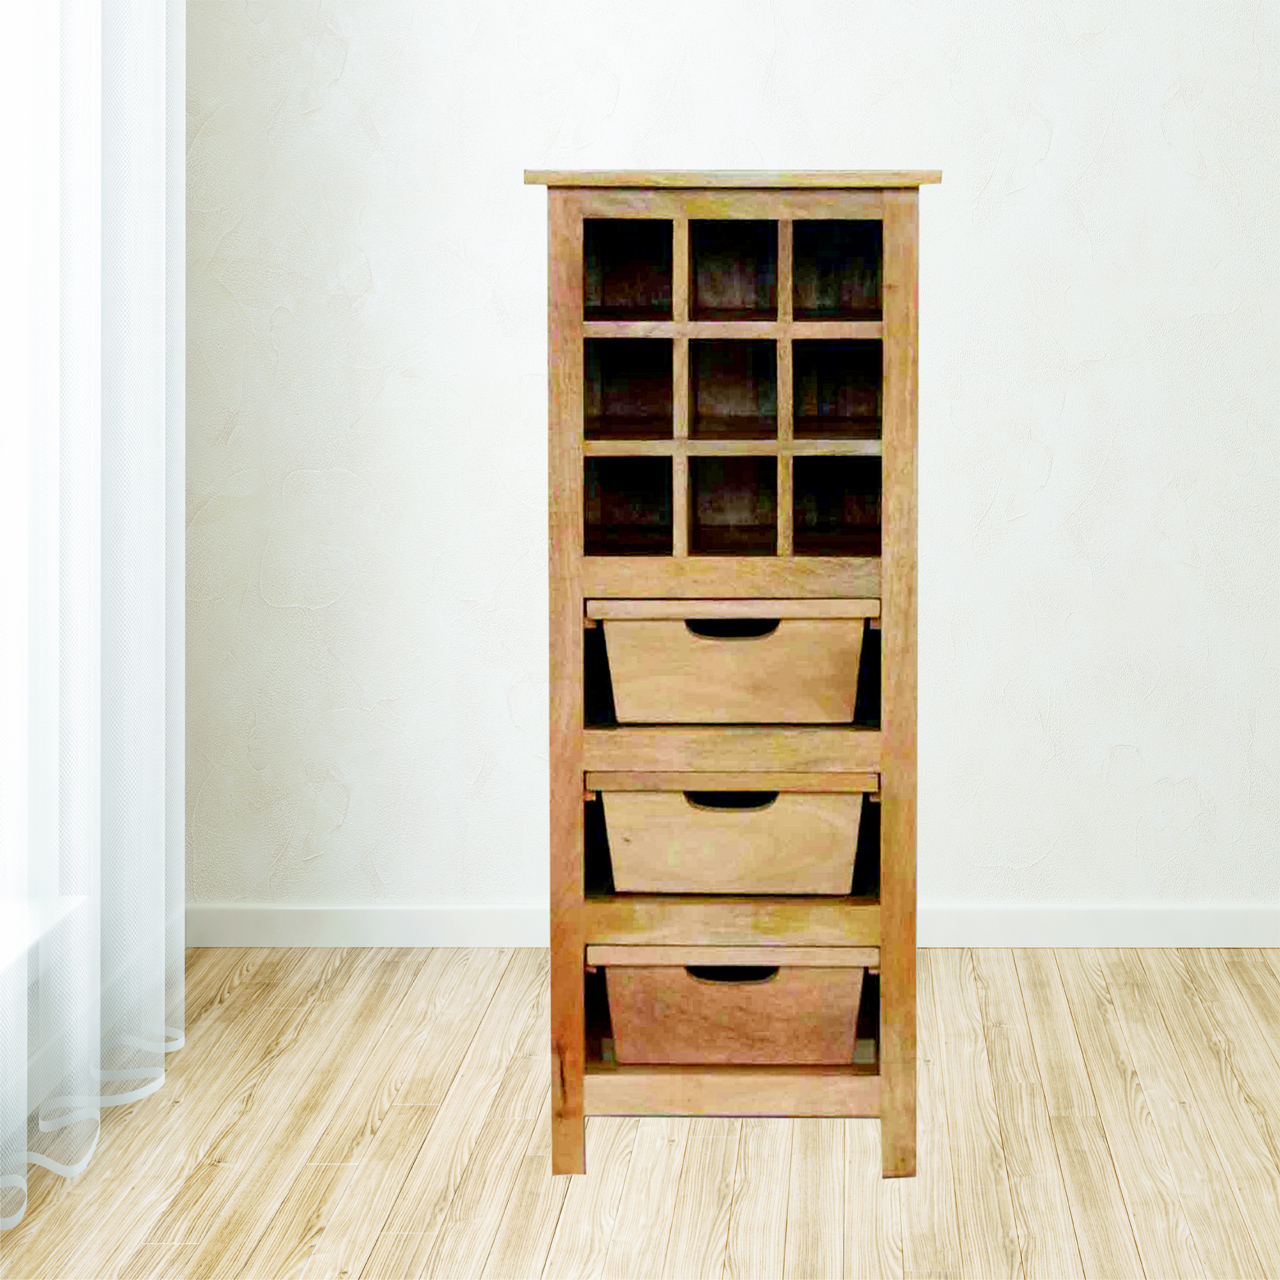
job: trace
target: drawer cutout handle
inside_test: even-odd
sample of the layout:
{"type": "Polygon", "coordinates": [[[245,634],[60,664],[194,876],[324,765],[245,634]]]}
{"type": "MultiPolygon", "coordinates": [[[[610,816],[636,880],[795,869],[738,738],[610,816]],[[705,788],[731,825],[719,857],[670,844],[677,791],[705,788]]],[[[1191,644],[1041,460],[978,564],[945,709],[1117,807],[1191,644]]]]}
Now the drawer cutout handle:
{"type": "Polygon", "coordinates": [[[776,791],[685,791],[683,796],[691,808],[712,811],[763,811],[775,804],[780,793],[776,791]]]}
{"type": "Polygon", "coordinates": [[[684,967],[690,977],[699,981],[722,984],[764,984],[776,978],[781,969],[777,966],[739,966],[695,965],[684,967]]]}
{"type": "Polygon", "coordinates": [[[768,636],[778,629],[780,620],[761,618],[722,618],[720,619],[685,619],[685,626],[690,632],[703,638],[722,639],[752,639],[768,636]]]}

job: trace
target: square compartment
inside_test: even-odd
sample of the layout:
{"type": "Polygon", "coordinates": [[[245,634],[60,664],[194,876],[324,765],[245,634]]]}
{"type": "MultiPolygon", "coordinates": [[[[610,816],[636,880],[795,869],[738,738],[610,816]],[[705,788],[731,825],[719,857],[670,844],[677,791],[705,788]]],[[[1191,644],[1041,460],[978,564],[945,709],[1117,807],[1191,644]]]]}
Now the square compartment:
{"type": "Polygon", "coordinates": [[[584,514],[585,555],[671,555],[673,547],[672,464],[668,457],[588,457],[585,461],[584,514]]]}
{"type": "Polygon", "coordinates": [[[690,548],[691,554],[774,555],[777,547],[777,463],[775,457],[694,457],[688,459],[692,487],[690,548]]]}
{"type": "Polygon", "coordinates": [[[775,343],[768,340],[691,340],[690,345],[690,437],[697,439],[775,439],[777,432],[777,356],[775,343]]]}
{"type": "Polygon", "coordinates": [[[882,346],[881,340],[798,340],[793,343],[794,405],[794,433],[797,438],[877,439],[881,436],[882,346]]]}
{"type": "Polygon", "coordinates": [[[584,355],[584,426],[586,439],[670,439],[673,435],[673,351],[670,339],[604,339],[586,339],[584,355]]]}
{"type": "Polygon", "coordinates": [[[584,220],[584,313],[587,320],[671,319],[672,313],[672,279],[673,223],[668,219],[589,219],[584,220]]]}
{"type": "Polygon", "coordinates": [[[692,279],[691,318],[695,320],[775,320],[777,315],[777,249],[778,231],[776,222],[728,220],[704,221],[690,221],[692,279]]]}
{"type": "Polygon", "coordinates": [[[879,320],[882,315],[881,287],[882,267],[882,222],[871,220],[844,221],[798,220],[793,223],[793,317],[798,320],[879,320]]]}
{"type": "Polygon", "coordinates": [[[804,456],[794,458],[793,484],[794,502],[793,546],[795,555],[827,555],[878,557],[881,553],[881,461],[879,457],[804,456]]]}

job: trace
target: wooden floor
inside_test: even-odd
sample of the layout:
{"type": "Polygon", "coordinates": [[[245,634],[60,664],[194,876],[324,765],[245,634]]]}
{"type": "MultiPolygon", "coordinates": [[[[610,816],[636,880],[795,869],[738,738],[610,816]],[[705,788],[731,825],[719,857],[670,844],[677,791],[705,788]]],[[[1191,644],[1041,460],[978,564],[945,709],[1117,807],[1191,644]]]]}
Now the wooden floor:
{"type": "Polygon", "coordinates": [[[630,1277],[1074,1277],[1280,1277],[1280,951],[921,951],[919,1177],[883,1182],[875,1120],[595,1119],[588,1122],[586,1178],[549,1176],[547,953],[533,950],[192,950],[189,954],[187,1046],[171,1057],[165,1088],[140,1104],[108,1111],[91,1169],[74,1182],[34,1169],[26,1220],[0,1238],[0,1273],[7,1279],[141,1277],[630,1277]]]}

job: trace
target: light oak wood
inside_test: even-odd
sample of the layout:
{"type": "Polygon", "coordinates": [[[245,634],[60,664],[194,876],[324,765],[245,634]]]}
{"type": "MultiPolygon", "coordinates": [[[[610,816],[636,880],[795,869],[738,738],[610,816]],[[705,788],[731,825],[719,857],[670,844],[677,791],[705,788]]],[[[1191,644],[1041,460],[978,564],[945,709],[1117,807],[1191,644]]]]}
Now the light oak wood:
{"type": "Polygon", "coordinates": [[[789,1183],[786,1246],[783,1274],[788,1277],[840,1277],[844,1269],[842,1224],[844,1208],[846,1171],[844,1143],[845,1127],[839,1120],[810,1118],[796,1120],[793,1133],[789,1183]]]}
{"type": "Polygon", "coordinates": [[[686,1123],[687,1140],[662,1273],[664,1280],[682,1280],[690,1276],[722,1275],[724,1266],[735,1169],[742,1123],[741,1119],[699,1118],[686,1123]]]}
{"type": "Polygon", "coordinates": [[[1071,1014],[1142,1265],[1147,1275],[1199,1277],[1207,1275],[1182,1206],[1177,1184],[1117,1016],[1107,983],[1095,954],[1064,949],[1055,954],[1071,1014]]]}
{"type": "Polygon", "coordinates": [[[852,1063],[863,972],[859,967],[826,968],[765,966],[766,976],[741,981],[743,966],[713,975],[693,966],[608,966],[606,980],[618,1064],[773,1065],[852,1063]]]}
{"type": "Polygon", "coordinates": [[[875,793],[879,785],[878,774],[866,772],[851,773],[709,772],[692,775],[686,773],[641,772],[587,772],[585,785],[589,791],[606,791],[765,790],[824,793],[831,792],[875,793]]]}
{"type": "Polygon", "coordinates": [[[947,1009],[948,1017],[938,1016],[940,1060],[951,1150],[962,1268],[966,1274],[999,1277],[1022,1277],[1025,1273],[1014,1219],[1000,1124],[998,1120],[978,994],[971,953],[962,949],[933,950],[928,957],[933,979],[933,993],[938,1010],[947,1009]]]}
{"type": "Polygon", "coordinates": [[[901,1215],[897,1180],[883,1179],[881,1171],[881,1146],[878,1122],[870,1120],[850,1120],[844,1125],[845,1145],[845,1197],[843,1209],[843,1280],[902,1280],[903,1267],[901,1215]]]}
{"type": "Polygon", "coordinates": [[[881,735],[878,730],[840,727],[741,727],[663,726],[590,729],[584,733],[584,762],[588,772],[817,772],[879,772],[881,735]]]}
{"type": "Polygon", "coordinates": [[[690,320],[613,319],[609,320],[585,320],[582,325],[583,336],[589,338],[667,338],[675,340],[695,338],[708,339],[768,339],[782,342],[788,339],[878,339],[883,337],[884,323],[878,320],[723,320],[690,320]]]}
{"type": "MultiPolygon", "coordinates": [[[[1111,949],[1097,953],[1132,1060],[1145,1093],[1177,1187],[1178,1197],[1192,1228],[1196,1246],[1209,1275],[1227,1277],[1257,1276],[1280,1269],[1280,1243],[1268,1232],[1256,1248],[1242,1209],[1240,1189],[1228,1172],[1219,1153],[1217,1135],[1185,1072],[1180,1030],[1177,1042],[1171,1035],[1151,988],[1138,952],[1111,949]]],[[[1244,1200],[1252,1214],[1254,1202],[1245,1193],[1244,1200]]]]}
{"type": "Polygon", "coordinates": [[[823,189],[912,187],[941,181],[941,171],[889,170],[885,171],[703,171],[623,170],[603,171],[525,170],[524,183],[534,185],[579,187],[694,188],[706,187],[751,189],[764,188],[819,188],[823,189]]]}
{"type": "MultiPolygon", "coordinates": [[[[788,441],[768,439],[594,439],[585,441],[582,447],[586,457],[671,457],[674,464],[690,457],[716,456],[723,457],[778,457],[780,461],[788,458],[812,456],[850,456],[873,457],[882,455],[882,442],[875,438],[847,438],[829,439],[807,437],[788,441]]],[[[785,507],[785,496],[781,482],[778,489],[780,518],[793,508],[785,507]]],[[[791,554],[780,542],[778,556],[783,557],[791,554]]],[[[780,519],[779,529],[794,522],[780,519]]],[[[674,496],[679,497],[678,488],[674,496]]]]}
{"type": "Polygon", "coordinates": [[[780,1188],[789,1186],[794,1123],[783,1120],[762,1118],[742,1120],[724,1271],[725,1280],[757,1280],[761,1277],[779,1277],[784,1274],[787,1204],[780,1188]]]}
{"type": "Polygon", "coordinates": [[[586,613],[587,618],[608,620],[635,619],[739,618],[856,619],[880,616],[880,601],[875,599],[861,600],[838,599],[830,600],[675,600],[648,599],[644,600],[587,600],[586,613]]]}
{"type": "Polygon", "coordinates": [[[587,1153],[586,1176],[571,1180],[543,1272],[544,1280],[587,1280],[602,1276],[609,1245],[619,1212],[640,1123],[638,1118],[594,1117],[586,1127],[587,1153]]]}
{"type": "Polygon", "coordinates": [[[583,892],[584,814],[579,798],[582,789],[584,705],[582,683],[584,642],[581,624],[583,592],[583,466],[580,422],[583,373],[582,313],[583,309],[583,218],[580,206],[571,193],[549,193],[549,465],[550,739],[550,827],[551,871],[553,1165],[556,1172],[582,1172],[584,1156],[584,1126],[581,1091],[585,1036],[581,958],[583,942],[578,926],[583,892]]]}
{"type": "Polygon", "coordinates": [[[586,959],[588,965],[748,965],[783,963],[790,966],[873,968],[878,965],[879,949],[862,947],[734,947],[700,946],[679,947],[603,946],[587,946],[586,959]]]}
{"type": "Polygon", "coordinates": [[[915,1173],[916,1109],[915,945],[916,921],[917,469],[916,355],[918,320],[918,209],[915,191],[890,191],[885,194],[883,262],[883,309],[886,336],[883,345],[881,720],[883,743],[880,888],[886,944],[881,965],[881,1058],[884,1086],[882,1129],[885,1176],[909,1176],[915,1173]]]}
{"type": "Polygon", "coordinates": [[[863,798],[856,794],[778,793],[762,808],[721,807],[681,792],[604,792],[603,801],[614,882],[618,892],[667,893],[772,893],[848,895],[851,886],[863,798]]]}
{"type": "Polygon", "coordinates": [[[665,560],[657,557],[630,557],[590,556],[582,564],[583,590],[587,598],[623,597],[738,598],[776,597],[783,598],[878,597],[880,593],[880,560],[875,558],[800,556],[789,558],[715,556],[665,560]]]}
{"type": "Polygon", "coordinates": [[[880,947],[880,907],[872,900],[761,896],[727,897],[627,895],[587,899],[583,909],[582,928],[587,944],[752,946],[773,943],[793,945],[880,947]]]}
{"type": "Polygon", "coordinates": [[[585,1079],[588,1115],[640,1114],[698,1116],[878,1116],[881,1084],[873,1066],[704,1066],[644,1065],[611,1066],[589,1062],[585,1079]]]}
{"type": "MultiPolygon", "coordinates": [[[[1274,1020],[1280,987],[1274,952],[1081,951],[1042,955],[1054,968],[1006,951],[920,954],[920,1177],[881,1181],[877,1120],[835,1119],[843,1138],[843,1210],[838,1222],[791,1197],[813,1171],[793,1173],[793,1119],[662,1120],[686,1138],[680,1170],[652,1179],[652,1206],[628,1173],[632,1146],[596,1140],[596,1124],[639,1127],[636,1117],[588,1122],[589,1176],[551,1177],[547,954],[479,951],[421,953],[295,950],[192,953],[187,1047],[169,1057],[163,1089],[143,1102],[105,1111],[96,1158],[77,1180],[33,1170],[27,1218],[0,1238],[0,1265],[6,1278],[185,1276],[205,1240],[142,1241],[141,1237],[219,1143],[239,1161],[223,1167],[226,1213],[238,1197],[252,1233],[217,1246],[230,1261],[253,1243],[240,1275],[251,1278],[459,1274],[499,1278],[603,1273],[623,1207],[668,1234],[664,1259],[642,1245],[645,1269],[674,1277],[785,1275],[788,1255],[843,1260],[843,1275],[978,1275],[967,1258],[997,1250],[1005,1229],[993,1214],[988,1242],[973,1244],[979,1218],[966,1227],[964,1260],[956,1214],[975,1149],[948,1097],[981,1097],[980,1076],[965,1084],[981,1027],[1026,1276],[1142,1276],[1150,1209],[1176,1196],[1206,1277],[1275,1277],[1278,1176],[1268,1137],[1280,1122],[1274,1020]],[[1064,1006],[1099,1115],[1049,1118],[1035,1054],[1059,1054],[1064,1006]],[[270,1187],[276,1145],[305,1157],[277,1212],[251,1215],[262,1176],[270,1187]],[[360,1065],[309,1091],[310,1067],[337,1046],[360,1065]],[[236,1134],[235,1116],[271,1098],[275,1114],[261,1140],[236,1134]],[[447,1186],[460,1137],[458,1179],[433,1235],[429,1166],[447,1186]],[[1023,1001],[1017,964],[1042,987],[1055,972],[1062,996],[1023,1001]],[[309,1150],[291,1140],[309,1126],[302,1106],[330,1114],[309,1150]],[[1129,1090],[1135,1131],[1112,1116],[1129,1090]]],[[[802,1110],[825,1098],[838,1118],[862,1104],[874,1118],[880,1085],[873,1068],[723,1069],[595,1068],[586,1075],[585,1098],[668,1115],[685,1107],[802,1110]]],[[[216,1234],[220,1216],[182,1218],[183,1223],[216,1234]]],[[[1068,1053],[1056,1076],[1078,1070],[1068,1053]]]]}
{"type": "Polygon", "coordinates": [[[640,1120],[628,1168],[627,1179],[602,1272],[606,1280],[633,1280],[661,1275],[671,1226],[689,1129],[688,1125],[680,1120],[666,1117],[653,1117],[640,1120]]]}

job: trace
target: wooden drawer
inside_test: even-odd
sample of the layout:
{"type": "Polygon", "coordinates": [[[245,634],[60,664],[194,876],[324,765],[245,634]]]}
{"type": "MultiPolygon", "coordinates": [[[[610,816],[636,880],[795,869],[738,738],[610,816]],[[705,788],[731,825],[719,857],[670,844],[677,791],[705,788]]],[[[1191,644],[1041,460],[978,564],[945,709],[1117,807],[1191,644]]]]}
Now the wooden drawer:
{"type": "MultiPolygon", "coordinates": [[[[742,602],[737,609],[755,616],[726,616],[726,602],[703,602],[708,610],[700,614],[698,601],[675,602],[681,615],[605,617],[603,627],[618,723],[742,723],[769,724],[849,723],[853,719],[864,630],[864,617],[796,617],[796,608],[806,602],[742,602]]],[[[849,609],[868,609],[864,602],[848,602],[849,609]]],[[[643,608],[647,602],[619,602],[643,608]]]]}
{"type": "MultiPolygon", "coordinates": [[[[716,948],[644,948],[644,963],[617,962],[620,948],[611,948],[614,962],[603,966],[618,1064],[851,1064],[854,1060],[858,1012],[865,969],[861,963],[788,965],[785,947],[734,948],[734,964],[722,964],[716,948]],[[661,964],[665,951],[675,963],[661,964]]],[[[836,948],[816,957],[809,948],[807,959],[841,959],[836,948]]],[[[849,948],[849,960],[864,960],[864,953],[849,948]]]]}
{"type": "Polygon", "coordinates": [[[860,793],[807,793],[764,791],[698,791],[697,775],[689,775],[690,791],[601,791],[615,888],[618,892],[707,893],[849,894],[852,879],[863,799],[860,793]]]}

